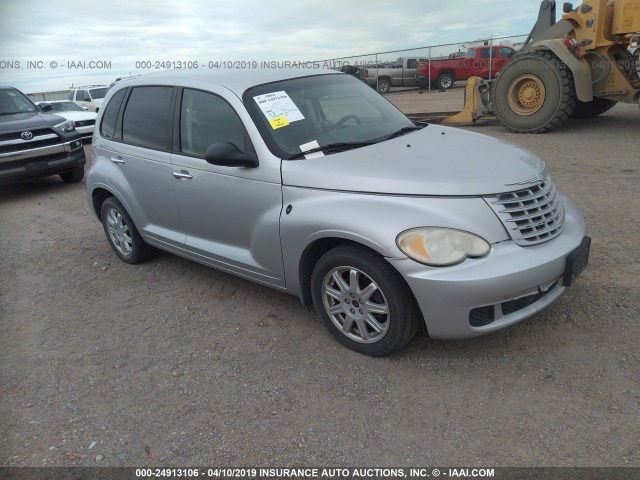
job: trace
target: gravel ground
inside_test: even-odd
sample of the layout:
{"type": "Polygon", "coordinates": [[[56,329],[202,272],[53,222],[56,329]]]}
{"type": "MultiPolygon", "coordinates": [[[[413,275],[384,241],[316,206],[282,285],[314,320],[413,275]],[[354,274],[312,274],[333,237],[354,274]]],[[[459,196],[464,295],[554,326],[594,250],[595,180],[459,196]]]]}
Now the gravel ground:
{"type": "MultiPolygon", "coordinates": [[[[333,340],[309,308],[300,306],[298,299],[165,253],[137,267],[120,262],[108,245],[100,224],[89,214],[82,185],[65,185],[55,177],[0,188],[0,466],[268,466],[320,465],[341,466],[459,465],[483,466],[640,466],[639,246],[640,143],[637,127],[640,116],[637,106],[620,105],[598,119],[572,122],[560,130],[539,136],[510,135],[493,121],[471,130],[521,144],[545,158],[560,190],[583,208],[593,241],[591,263],[576,285],[549,309],[510,329],[468,341],[433,341],[420,336],[391,358],[377,359],[352,353],[333,340]]],[[[462,88],[444,93],[421,94],[415,91],[391,93],[387,97],[407,112],[456,110],[461,104],[462,88]]]]}

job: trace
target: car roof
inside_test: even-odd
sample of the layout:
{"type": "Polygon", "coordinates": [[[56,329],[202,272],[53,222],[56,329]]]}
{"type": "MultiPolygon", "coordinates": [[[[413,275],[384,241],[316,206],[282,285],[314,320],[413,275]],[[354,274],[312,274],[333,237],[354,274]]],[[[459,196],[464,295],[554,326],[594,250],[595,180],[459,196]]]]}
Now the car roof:
{"type": "Polygon", "coordinates": [[[94,85],[86,85],[74,87],[69,90],[73,90],[86,89],[99,88],[103,88],[108,86],[105,84],[96,84],[94,85]]]}
{"type": "Polygon", "coordinates": [[[116,83],[113,88],[131,85],[146,85],[168,83],[166,84],[181,83],[187,83],[191,81],[206,82],[224,87],[232,91],[239,97],[249,88],[262,84],[295,78],[310,76],[333,74],[340,75],[345,75],[335,70],[316,68],[258,69],[218,70],[201,69],[197,70],[171,70],[147,74],[135,77],[124,78],[116,83]]]}

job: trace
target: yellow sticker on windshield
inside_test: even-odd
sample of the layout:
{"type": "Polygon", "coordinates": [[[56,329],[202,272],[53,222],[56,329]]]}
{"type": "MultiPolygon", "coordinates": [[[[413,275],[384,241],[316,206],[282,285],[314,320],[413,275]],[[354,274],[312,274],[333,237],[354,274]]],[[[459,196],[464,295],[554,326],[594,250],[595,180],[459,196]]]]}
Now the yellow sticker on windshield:
{"type": "Polygon", "coordinates": [[[280,116],[270,119],[269,122],[270,124],[274,130],[289,125],[289,122],[285,116],[280,116]]]}

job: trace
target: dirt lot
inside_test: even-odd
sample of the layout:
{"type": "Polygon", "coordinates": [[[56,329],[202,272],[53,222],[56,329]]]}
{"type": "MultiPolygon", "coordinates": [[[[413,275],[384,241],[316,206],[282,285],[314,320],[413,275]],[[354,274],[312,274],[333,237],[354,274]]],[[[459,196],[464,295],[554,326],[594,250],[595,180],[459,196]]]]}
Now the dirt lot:
{"type": "MultiPolygon", "coordinates": [[[[110,249],[99,222],[89,214],[82,185],[64,185],[57,177],[0,188],[0,465],[61,466],[165,466],[292,466],[296,465],[347,466],[455,465],[480,466],[640,466],[640,293],[638,253],[640,249],[640,144],[638,107],[620,105],[598,119],[574,122],[555,132],[536,136],[510,135],[494,122],[470,129],[523,145],[545,158],[560,190],[583,208],[593,242],[591,264],[578,283],[547,311],[500,333],[468,341],[448,342],[417,338],[401,353],[386,359],[368,358],[345,349],[332,339],[311,311],[294,298],[165,253],[137,267],[121,263],[110,249]]],[[[397,92],[387,97],[407,111],[454,110],[462,104],[462,89],[443,93],[397,92]]]]}

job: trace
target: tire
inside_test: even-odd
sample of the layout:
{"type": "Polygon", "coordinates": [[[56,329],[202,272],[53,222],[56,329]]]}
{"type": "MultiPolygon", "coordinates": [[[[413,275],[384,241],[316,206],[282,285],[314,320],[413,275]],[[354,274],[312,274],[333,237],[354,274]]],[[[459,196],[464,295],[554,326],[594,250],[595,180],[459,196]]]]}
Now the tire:
{"type": "Polygon", "coordinates": [[[144,242],[128,213],[117,199],[113,197],[109,197],[103,203],[101,209],[101,218],[104,230],[110,245],[114,251],[123,262],[131,264],[136,264],[148,259],[153,253],[153,248],[144,242]]]}
{"type": "Polygon", "coordinates": [[[392,354],[405,346],[417,331],[420,319],[419,310],[408,287],[398,272],[375,253],[353,245],[343,245],[335,248],[324,254],[315,265],[311,277],[312,297],[316,312],[330,332],[340,343],[357,352],[373,356],[382,356],[392,354]]]}
{"type": "Polygon", "coordinates": [[[446,90],[450,89],[453,85],[455,81],[453,74],[449,73],[442,73],[438,78],[436,82],[436,87],[441,90],[446,90]]]}
{"type": "Polygon", "coordinates": [[[495,113],[505,127],[514,133],[542,133],[557,127],[567,121],[576,107],[576,96],[572,73],[568,67],[549,51],[535,50],[515,55],[502,69],[495,79],[493,94],[495,113]]]}
{"type": "Polygon", "coordinates": [[[379,93],[384,94],[389,93],[389,92],[391,88],[390,80],[387,78],[380,78],[377,84],[377,88],[379,93]]]}
{"type": "Polygon", "coordinates": [[[68,183],[76,183],[81,181],[84,177],[84,165],[71,171],[59,174],[63,182],[68,183]]]}
{"type": "Polygon", "coordinates": [[[577,100],[576,107],[571,115],[572,118],[592,118],[604,113],[614,107],[617,103],[617,101],[596,97],[590,102],[584,102],[577,100]]]}

